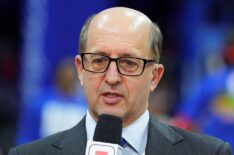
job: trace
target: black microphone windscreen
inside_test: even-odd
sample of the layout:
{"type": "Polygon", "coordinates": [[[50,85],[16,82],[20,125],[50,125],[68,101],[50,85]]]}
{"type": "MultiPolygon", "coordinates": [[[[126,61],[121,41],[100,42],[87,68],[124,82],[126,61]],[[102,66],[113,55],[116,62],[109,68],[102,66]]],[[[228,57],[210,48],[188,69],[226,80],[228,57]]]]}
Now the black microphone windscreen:
{"type": "Polygon", "coordinates": [[[101,115],[100,115],[96,126],[94,135],[93,140],[96,141],[108,143],[119,144],[121,138],[122,130],[122,119],[116,116],[104,114],[103,114],[101,115]]]}

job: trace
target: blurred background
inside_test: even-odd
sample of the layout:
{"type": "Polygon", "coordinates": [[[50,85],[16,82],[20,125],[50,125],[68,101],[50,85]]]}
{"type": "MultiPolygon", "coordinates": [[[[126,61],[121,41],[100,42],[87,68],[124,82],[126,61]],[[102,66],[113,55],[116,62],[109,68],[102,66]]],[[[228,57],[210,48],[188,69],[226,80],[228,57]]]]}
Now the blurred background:
{"type": "Polygon", "coordinates": [[[78,38],[81,27],[87,17],[109,7],[116,6],[124,6],[134,8],[148,15],[154,22],[158,23],[164,36],[164,42],[161,62],[165,67],[165,74],[156,91],[151,95],[149,108],[152,114],[163,122],[195,132],[203,133],[218,137],[231,143],[234,149],[234,17],[234,0],[179,0],[175,1],[165,0],[147,0],[143,1],[125,0],[109,0],[87,1],[39,0],[35,1],[27,0],[0,0],[0,7],[0,155],[6,154],[10,147],[22,144],[74,126],[84,115],[86,111],[86,103],[74,69],[74,57],[78,51],[78,38]]]}

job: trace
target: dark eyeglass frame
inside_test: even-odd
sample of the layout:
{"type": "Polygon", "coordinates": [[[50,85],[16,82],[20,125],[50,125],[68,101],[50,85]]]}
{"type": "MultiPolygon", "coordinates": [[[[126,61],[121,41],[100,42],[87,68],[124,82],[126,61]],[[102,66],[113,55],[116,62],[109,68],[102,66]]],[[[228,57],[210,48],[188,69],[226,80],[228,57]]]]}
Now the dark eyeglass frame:
{"type": "Polygon", "coordinates": [[[141,58],[135,57],[126,57],[112,58],[102,54],[94,53],[82,53],[80,54],[82,61],[82,65],[84,69],[85,70],[89,72],[98,73],[102,73],[106,72],[106,71],[109,67],[110,64],[113,60],[116,64],[117,68],[119,74],[126,76],[138,76],[142,75],[144,71],[147,64],[156,63],[157,63],[156,60],[149,60],[141,58]],[[118,65],[118,61],[121,59],[124,59],[122,58],[131,58],[138,59],[143,61],[143,65],[142,70],[139,74],[132,74],[134,75],[125,74],[121,73],[121,72],[118,65]],[[98,71],[99,72],[88,70],[90,69],[85,68],[84,61],[83,62],[84,58],[84,55],[96,55],[106,57],[109,61],[107,66],[105,70],[100,72],[98,71]]]}

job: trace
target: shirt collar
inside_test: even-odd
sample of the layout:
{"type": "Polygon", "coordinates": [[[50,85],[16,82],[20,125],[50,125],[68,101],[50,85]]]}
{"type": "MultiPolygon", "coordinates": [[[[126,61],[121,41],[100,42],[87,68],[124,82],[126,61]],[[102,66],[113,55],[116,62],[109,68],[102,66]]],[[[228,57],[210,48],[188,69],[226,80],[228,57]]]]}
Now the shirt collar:
{"type": "Polygon", "coordinates": [[[122,133],[122,137],[140,154],[142,154],[145,150],[147,141],[148,129],[149,117],[149,113],[147,109],[138,119],[123,129],[122,133]]]}
{"type": "Polygon", "coordinates": [[[86,122],[85,126],[86,124],[87,139],[89,140],[93,140],[94,133],[96,125],[96,121],[92,118],[88,110],[87,111],[86,118],[86,122]]]}
{"type": "MultiPolygon", "coordinates": [[[[149,112],[147,109],[138,119],[123,129],[122,133],[122,137],[134,148],[137,152],[141,154],[145,151],[147,140],[148,131],[149,117],[149,112]]],[[[92,118],[88,110],[87,112],[86,119],[86,123],[87,139],[89,140],[93,140],[94,133],[96,125],[96,121],[92,118]]]]}

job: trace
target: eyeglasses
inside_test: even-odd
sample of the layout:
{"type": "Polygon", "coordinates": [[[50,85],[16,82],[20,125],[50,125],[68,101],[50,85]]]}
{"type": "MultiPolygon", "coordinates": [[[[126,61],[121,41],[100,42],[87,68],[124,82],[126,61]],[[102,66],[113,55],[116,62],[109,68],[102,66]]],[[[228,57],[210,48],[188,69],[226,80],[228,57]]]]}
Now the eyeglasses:
{"type": "Polygon", "coordinates": [[[156,61],[154,60],[148,60],[140,58],[129,57],[111,58],[107,56],[101,55],[103,54],[91,53],[81,53],[82,62],[83,68],[87,71],[95,73],[103,73],[107,70],[109,66],[112,61],[116,61],[115,62],[117,66],[117,69],[120,74],[128,76],[138,76],[142,74],[144,70],[147,63],[156,63],[156,61]]]}

